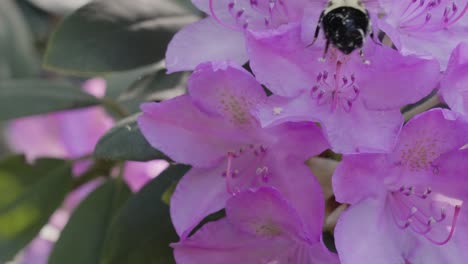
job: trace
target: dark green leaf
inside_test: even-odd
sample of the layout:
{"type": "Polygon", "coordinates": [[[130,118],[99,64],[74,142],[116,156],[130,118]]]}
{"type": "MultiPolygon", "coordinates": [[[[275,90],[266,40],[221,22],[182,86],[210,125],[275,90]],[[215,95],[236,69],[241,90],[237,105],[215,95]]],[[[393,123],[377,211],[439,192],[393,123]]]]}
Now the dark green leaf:
{"type": "Polygon", "coordinates": [[[29,77],[38,75],[39,69],[38,57],[34,50],[33,41],[31,37],[31,33],[26,23],[15,2],[11,0],[0,0],[0,53],[2,54],[0,57],[0,79],[29,77]]]}
{"type": "Polygon", "coordinates": [[[38,233],[43,226],[47,223],[49,218],[62,202],[70,188],[72,180],[71,166],[67,161],[51,159],[43,159],[36,161],[34,165],[28,165],[22,156],[16,156],[0,161],[0,264],[10,259],[21,249],[29,243],[38,233]]]}
{"type": "Polygon", "coordinates": [[[112,160],[122,160],[147,161],[157,159],[168,159],[165,155],[152,147],[143,136],[138,126],[136,121],[139,114],[138,114],[122,120],[118,123],[100,139],[96,146],[94,153],[94,156],[101,159],[112,160]]]}
{"type": "Polygon", "coordinates": [[[163,200],[163,195],[167,189],[180,179],[181,176],[187,172],[188,167],[181,165],[175,165],[165,171],[149,183],[138,193],[128,200],[112,224],[106,242],[102,264],[132,264],[136,263],[155,264],[170,264],[175,263],[172,251],[168,244],[178,241],[178,237],[171,223],[169,212],[169,207],[163,200]]]}
{"type": "Polygon", "coordinates": [[[49,259],[49,264],[61,264],[65,263],[70,264],[96,264],[100,263],[103,247],[104,240],[112,220],[125,201],[130,197],[131,192],[122,180],[110,180],[92,193],[80,204],[71,217],[60,236],[49,259]]]}
{"type": "Polygon", "coordinates": [[[175,32],[185,25],[199,19],[188,8],[174,1],[162,0],[96,0],[76,11],[66,19],[54,34],[50,42],[46,56],[46,66],[52,69],[80,73],[98,73],[127,70],[155,63],[163,59],[167,45],[175,32]]]}
{"type": "Polygon", "coordinates": [[[16,80],[6,81],[0,81],[0,121],[25,116],[44,113],[61,110],[84,107],[98,104],[100,100],[84,92],[79,88],[65,82],[61,82],[44,80],[16,80]]]}
{"type": "Polygon", "coordinates": [[[123,104],[126,108],[133,112],[137,112],[142,102],[156,101],[160,101],[180,95],[184,93],[187,79],[187,73],[175,73],[168,75],[165,69],[163,69],[158,72],[146,75],[136,81],[124,92],[117,99],[119,103],[123,104]]]}

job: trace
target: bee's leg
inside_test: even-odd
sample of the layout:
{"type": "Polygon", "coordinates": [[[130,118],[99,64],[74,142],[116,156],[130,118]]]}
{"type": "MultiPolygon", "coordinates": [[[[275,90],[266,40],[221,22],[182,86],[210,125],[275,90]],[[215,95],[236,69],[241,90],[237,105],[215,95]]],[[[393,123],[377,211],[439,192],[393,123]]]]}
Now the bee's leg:
{"type": "Polygon", "coordinates": [[[323,11],[321,14],[318,22],[317,25],[314,36],[314,38],[311,44],[307,45],[307,47],[309,47],[313,45],[314,45],[314,44],[318,38],[322,22],[323,16],[323,11]]]}
{"type": "Polygon", "coordinates": [[[370,63],[370,61],[366,59],[365,58],[364,52],[363,49],[360,49],[360,53],[359,53],[363,63],[367,65],[371,64],[370,63]]]}
{"type": "Polygon", "coordinates": [[[330,41],[327,39],[323,55],[320,59],[319,57],[319,61],[324,62],[326,59],[326,55],[327,55],[330,44],[330,41]]]}
{"type": "MultiPolygon", "coordinates": [[[[382,46],[382,44],[378,38],[376,40],[376,36],[374,30],[374,26],[373,28],[372,23],[370,20],[369,23],[368,27],[367,32],[370,32],[370,34],[369,34],[373,42],[378,45],[382,46]]],[[[367,12],[368,17],[370,17],[369,13],[367,12]]]]}
{"type": "Polygon", "coordinates": [[[380,41],[375,38],[375,35],[373,29],[370,33],[370,36],[374,43],[380,46],[382,46],[382,43],[380,41]]]}

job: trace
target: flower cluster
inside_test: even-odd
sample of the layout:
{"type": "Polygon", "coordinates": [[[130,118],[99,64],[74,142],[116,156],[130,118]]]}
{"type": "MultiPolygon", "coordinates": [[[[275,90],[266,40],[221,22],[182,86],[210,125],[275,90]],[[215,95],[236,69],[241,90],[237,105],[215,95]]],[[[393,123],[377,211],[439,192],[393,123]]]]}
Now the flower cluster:
{"type": "Polygon", "coordinates": [[[322,36],[314,41],[314,31],[326,1],[292,0],[192,0],[194,4],[207,14],[206,18],[181,30],[170,43],[166,56],[166,66],[170,72],[194,70],[189,80],[187,94],[159,103],[144,103],[138,123],[149,143],[177,162],[189,164],[193,167],[180,181],[171,199],[171,217],[181,241],[172,245],[177,264],[226,263],[278,264],[283,263],[406,264],[441,263],[462,264],[468,262],[467,214],[463,204],[468,198],[468,151],[464,148],[468,142],[468,44],[462,42],[468,39],[468,0],[379,0],[365,2],[374,31],[385,33],[383,44],[369,38],[361,51],[345,55],[333,47],[324,56],[325,42],[322,36]],[[336,201],[350,205],[338,221],[335,231],[337,254],[332,253],[323,245],[322,232],[325,208],[321,186],[305,164],[306,159],[319,155],[328,149],[344,155],[333,176],[333,188],[336,201]],[[441,98],[450,109],[437,108],[421,113],[405,124],[401,108],[419,101],[432,94],[441,98]],[[225,208],[226,217],[196,228],[206,217],[225,208]],[[248,60],[251,72],[241,67],[248,60]]]}

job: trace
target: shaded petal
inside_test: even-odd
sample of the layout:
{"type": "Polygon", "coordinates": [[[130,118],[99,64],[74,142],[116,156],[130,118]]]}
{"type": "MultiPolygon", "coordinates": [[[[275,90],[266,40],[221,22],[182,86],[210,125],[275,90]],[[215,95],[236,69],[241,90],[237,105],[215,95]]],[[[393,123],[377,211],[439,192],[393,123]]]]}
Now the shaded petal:
{"type": "Polygon", "coordinates": [[[401,162],[403,166],[413,171],[417,171],[426,170],[431,167],[431,163],[443,153],[449,151],[460,148],[468,142],[468,136],[467,123],[458,115],[448,110],[440,109],[432,109],[421,114],[415,117],[408,122],[403,129],[392,157],[395,162],[401,162]]]}
{"type": "Polygon", "coordinates": [[[245,47],[245,43],[243,33],[234,31],[226,28],[218,24],[210,18],[206,18],[202,20],[189,25],[180,30],[173,38],[168,47],[166,55],[166,66],[169,73],[179,71],[192,70],[200,63],[208,61],[221,60],[232,60],[241,65],[245,63],[248,59],[245,47]]]}
{"type": "Polygon", "coordinates": [[[277,190],[272,188],[263,187],[255,191],[245,191],[240,193],[233,199],[229,199],[226,206],[226,213],[229,220],[235,227],[242,231],[258,237],[272,238],[280,236],[294,236],[299,238],[303,238],[301,220],[299,216],[292,206],[277,190]]]}
{"type": "Polygon", "coordinates": [[[374,43],[370,42],[366,44],[365,55],[371,64],[367,65],[362,63],[358,63],[354,66],[357,84],[361,89],[361,95],[366,106],[371,109],[378,110],[387,110],[400,108],[408,104],[415,103],[425,97],[435,88],[437,83],[440,78],[440,67],[438,62],[434,60],[427,60],[421,59],[415,56],[404,56],[399,54],[399,52],[385,46],[379,46],[374,43]]]}
{"type": "Polygon", "coordinates": [[[312,106],[313,102],[306,92],[298,96],[289,98],[275,95],[270,96],[266,102],[257,106],[254,112],[254,114],[260,122],[263,127],[269,127],[281,124],[287,122],[295,122],[318,121],[317,118],[312,117],[312,106]]]}
{"type": "MultiPolygon", "coordinates": [[[[398,229],[391,219],[391,216],[384,210],[383,201],[368,199],[352,206],[342,214],[335,229],[335,243],[342,263],[347,264],[377,263],[382,264],[406,264],[405,259],[405,251],[414,247],[414,243],[409,242],[404,232],[398,229]]],[[[414,264],[421,264],[417,262],[414,264]]]]}
{"type": "Polygon", "coordinates": [[[399,110],[385,111],[374,111],[366,109],[360,101],[356,101],[352,106],[349,112],[340,107],[332,110],[330,105],[320,105],[316,100],[311,98],[307,93],[306,93],[291,99],[275,96],[271,97],[266,103],[257,107],[256,114],[263,126],[270,126],[289,121],[295,122],[306,121],[317,121],[321,123],[325,134],[334,151],[346,154],[372,152],[387,152],[393,148],[403,122],[403,118],[399,110]]]}
{"type": "Polygon", "coordinates": [[[42,264],[47,263],[48,258],[54,246],[54,241],[50,241],[41,237],[37,237],[25,248],[21,257],[21,262],[19,263],[26,264],[42,264]]]}
{"type": "Polygon", "coordinates": [[[192,75],[189,80],[189,92],[191,97],[197,105],[205,111],[223,118],[237,127],[248,127],[255,128],[259,126],[251,114],[251,109],[260,103],[265,101],[267,97],[263,89],[253,76],[241,67],[229,62],[215,62],[211,63],[205,63],[198,66],[192,75]]]}
{"type": "Polygon", "coordinates": [[[311,122],[287,122],[269,129],[270,133],[277,134],[278,141],[273,148],[278,149],[278,154],[283,153],[286,155],[293,155],[296,157],[306,159],[317,155],[330,148],[330,146],[325,137],[321,129],[315,124],[311,122]],[[286,137],[283,135],[289,135],[286,137]]]}
{"type": "Polygon", "coordinates": [[[138,120],[139,126],[143,134],[152,146],[162,151],[176,161],[197,166],[208,167],[213,165],[228,153],[228,151],[239,148],[237,146],[245,144],[249,141],[240,130],[237,130],[225,123],[223,119],[208,115],[195,106],[187,94],[179,97],[159,103],[146,103],[141,106],[143,113],[138,120]]]}
{"type": "Polygon", "coordinates": [[[435,160],[433,162],[433,173],[429,174],[428,182],[432,185],[437,186],[437,188],[442,193],[459,199],[468,202],[468,192],[467,187],[460,183],[468,181],[468,149],[459,150],[457,149],[443,154],[435,160]]]}
{"type": "Polygon", "coordinates": [[[305,164],[303,160],[297,159],[294,157],[282,158],[271,160],[270,164],[271,168],[274,173],[267,183],[279,190],[295,209],[300,217],[303,224],[303,228],[309,238],[314,242],[319,242],[322,234],[322,229],[324,214],[324,200],[321,188],[316,178],[305,164]]]}
{"type": "Polygon", "coordinates": [[[62,141],[66,148],[71,158],[76,158],[93,152],[95,146],[98,141],[105,133],[108,130],[113,126],[114,120],[101,108],[94,107],[94,108],[65,111],[57,114],[57,121],[60,127],[60,137],[58,140],[62,141]]]}
{"type": "Polygon", "coordinates": [[[192,229],[208,215],[224,208],[229,195],[226,189],[226,183],[222,175],[223,168],[219,166],[208,169],[201,169],[193,168],[180,180],[172,197],[170,209],[172,222],[177,232],[181,238],[186,238],[190,233],[192,229]]]}
{"type": "Polygon", "coordinates": [[[333,188],[336,200],[341,203],[345,203],[354,204],[370,197],[377,198],[386,192],[386,188],[384,184],[384,180],[390,168],[387,160],[385,154],[360,154],[356,155],[345,155],[335,170],[332,180],[333,188]]]}
{"type": "Polygon", "coordinates": [[[257,79],[275,94],[288,97],[295,96],[303,91],[311,88],[315,81],[315,77],[321,69],[318,65],[318,59],[322,56],[323,48],[322,46],[307,48],[308,43],[303,42],[301,38],[301,30],[299,25],[291,23],[283,26],[275,30],[254,32],[247,33],[247,45],[250,61],[250,65],[257,79]]]}
{"type": "Polygon", "coordinates": [[[206,12],[204,13],[209,13],[209,0],[192,0],[192,2],[196,7],[202,11],[206,12]]]}
{"type": "Polygon", "coordinates": [[[125,164],[124,178],[126,182],[129,186],[133,192],[138,192],[144,185],[157,176],[169,166],[168,162],[163,160],[153,160],[155,161],[143,162],[126,161],[125,164]]]}
{"type": "Polygon", "coordinates": [[[442,69],[446,68],[449,55],[459,42],[466,40],[465,36],[468,31],[466,22],[468,3],[466,0],[443,0],[434,2],[430,1],[423,1],[419,2],[415,1],[412,3],[403,0],[401,1],[389,1],[385,6],[385,14],[379,22],[379,26],[384,25],[381,29],[393,40],[395,36],[399,39],[397,47],[400,52],[405,55],[414,54],[420,57],[431,58],[435,58],[441,63],[442,69]]]}
{"type": "Polygon", "coordinates": [[[321,122],[324,127],[327,136],[333,150],[345,154],[360,153],[364,153],[368,152],[375,153],[387,152],[393,148],[403,123],[403,118],[399,110],[383,111],[374,111],[366,109],[358,100],[353,106],[349,113],[339,108],[332,114],[317,116],[317,118],[322,118],[321,122]]]}
{"type": "Polygon", "coordinates": [[[455,264],[465,264],[468,257],[468,253],[466,249],[468,248],[468,240],[466,236],[468,224],[466,211],[464,215],[460,216],[459,223],[456,228],[454,235],[450,241],[442,246],[433,243],[422,237],[419,240],[418,246],[417,248],[409,259],[410,263],[434,264],[446,263],[455,264]]]}
{"type": "Polygon", "coordinates": [[[468,43],[462,43],[453,51],[446,71],[440,85],[441,86],[440,93],[443,98],[448,105],[453,110],[468,116],[468,75],[466,74],[468,71],[468,43]]]}
{"type": "Polygon", "coordinates": [[[95,107],[90,108],[65,111],[43,115],[17,119],[9,124],[6,130],[7,142],[11,147],[15,151],[23,153],[27,156],[28,160],[33,160],[40,157],[75,158],[91,153],[94,149],[95,145],[99,139],[113,124],[112,118],[107,115],[103,109],[95,107]]]}
{"type": "Polygon", "coordinates": [[[88,80],[83,83],[82,88],[88,93],[95,96],[96,97],[101,98],[105,96],[107,85],[106,80],[102,78],[96,77],[98,78],[93,78],[88,80]]]}
{"type": "Polygon", "coordinates": [[[450,29],[432,33],[422,32],[400,33],[399,40],[401,44],[400,52],[404,55],[415,55],[421,58],[431,59],[432,57],[440,63],[442,71],[446,69],[450,55],[454,48],[461,42],[466,40],[466,31],[455,29],[450,29]]]}
{"type": "Polygon", "coordinates": [[[212,263],[235,264],[243,263],[248,264],[268,263],[277,259],[281,256],[288,256],[294,248],[294,244],[290,241],[282,238],[270,239],[261,239],[235,229],[227,219],[223,219],[219,221],[208,223],[203,227],[193,236],[181,242],[172,245],[176,262],[182,264],[203,264],[212,263]]]}
{"type": "Polygon", "coordinates": [[[5,130],[6,138],[6,142],[13,151],[25,154],[26,158],[30,161],[43,157],[67,158],[69,155],[64,143],[60,141],[60,127],[57,121],[57,117],[56,113],[51,115],[45,115],[15,119],[8,124],[5,130]]]}

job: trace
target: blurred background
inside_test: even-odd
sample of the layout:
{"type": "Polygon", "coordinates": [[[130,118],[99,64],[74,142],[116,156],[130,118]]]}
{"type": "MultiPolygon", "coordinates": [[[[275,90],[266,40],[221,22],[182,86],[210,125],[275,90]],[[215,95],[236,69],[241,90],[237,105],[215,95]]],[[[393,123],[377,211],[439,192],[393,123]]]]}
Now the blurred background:
{"type": "MultiPolygon", "coordinates": [[[[97,238],[95,232],[105,232],[118,209],[147,183],[168,167],[168,158],[148,145],[137,128],[135,121],[141,102],[165,100],[184,93],[188,73],[166,74],[163,61],[167,45],[175,33],[184,26],[201,18],[202,14],[186,0],[0,0],[0,263],[31,264],[60,263],[95,263],[99,261],[92,249],[103,247],[104,233],[97,238]],[[95,222],[83,222],[89,226],[72,225],[53,257],[48,260],[51,251],[73,210],[83,199],[87,200],[74,218],[87,217],[95,222]],[[71,170],[60,177],[50,176],[50,172],[66,164],[71,170]],[[111,188],[117,188],[120,199],[118,203],[100,203],[117,192],[111,188]],[[94,206],[100,204],[113,210],[109,216],[100,214],[101,209],[94,206]],[[123,191],[116,178],[124,178],[125,186],[123,191]],[[45,157],[53,157],[61,160],[40,160],[45,157]],[[70,245],[77,246],[81,251],[71,249],[70,245]],[[81,242],[76,240],[76,234],[80,234],[81,242]],[[87,245],[87,250],[79,245],[87,245]],[[79,253],[90,251],[88,255],[79,253]]],[[[155,221],[138,226],[151,227],[151,233],[144,229],[139,237],[155,232],[165,232],[167,237],[158,242],[168,251],[163,253],[147,246],[140,247],[143,252],[130,257],[125,250],[109,251],[108,263],[146,263],[155,256],[165,263],[172,263],[172,254],[168,249],[169,242],[178,240],[168,221],[157,223],[161,230],[153,226],[155,221]]],[[[144,203],[169,219],[167,202],[150,199],[137,202],[139,209],[144,203]]],[[[173,187],[176,176],[173,180],[157,184],[158,191],[150,190],[158,195],[173,187]]],[[[143,210],[145,219],[152,212],[143,210]]],[[[128,238],[112,240],[127,242],[128,238]]],[[[181,176],[185,170],[176,173],[181,176]]]]}

